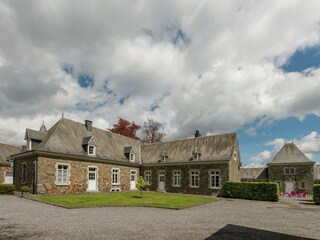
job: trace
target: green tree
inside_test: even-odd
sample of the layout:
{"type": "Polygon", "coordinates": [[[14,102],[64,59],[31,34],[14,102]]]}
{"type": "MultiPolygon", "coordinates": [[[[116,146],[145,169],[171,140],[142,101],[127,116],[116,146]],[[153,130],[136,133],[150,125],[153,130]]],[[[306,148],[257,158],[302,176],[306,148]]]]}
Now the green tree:
{"type": "Polygon", "coordinates": [[[139,191],[140,189],[141,197],[142,198],[143,189],[144,191],[147,187],[148,185],[149,184],[145,182],[143,177],[141,176],[140,176],[137,182],[137,187],[139,191]]]}

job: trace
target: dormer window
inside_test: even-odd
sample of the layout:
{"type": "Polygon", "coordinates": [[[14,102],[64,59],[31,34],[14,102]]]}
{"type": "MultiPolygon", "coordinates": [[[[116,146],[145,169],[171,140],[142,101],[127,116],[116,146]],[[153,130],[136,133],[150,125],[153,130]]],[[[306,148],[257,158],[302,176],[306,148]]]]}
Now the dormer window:
{"type": "Polygon", "coordinates": [[[200,160],[201,152],[199,148],[200,147],[195,147],[194,152],[193,150],[192,160],[200,160]]]}
{"type": "Polygon", "coordinates": [[[135,162],[136,158],[135,150],[133,146],[128,146],[130,147],[124,147],[124,154],[127,160],[129,160],[131,162],[135,162]]]}
{"type": "Polygon", "coordinates": [[[88,136],[90,137],[86,137],[83,139],[83,143],[82,145],[86,153],[90,156],[95,156],[96,154],[96,144],[94,139],[93,136],[88,136]]]}
{"type": "Polygon", "coordinates": [[[164,150],[163,149],[160,160],[162,162],[166,162],[168,159],[168,152],[164,150]]]}

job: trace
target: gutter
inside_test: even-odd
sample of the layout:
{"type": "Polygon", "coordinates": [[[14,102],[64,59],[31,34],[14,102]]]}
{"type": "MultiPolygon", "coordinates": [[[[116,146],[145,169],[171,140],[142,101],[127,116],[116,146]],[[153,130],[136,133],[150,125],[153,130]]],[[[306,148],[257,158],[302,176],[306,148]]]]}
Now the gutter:
{"type": "Polygon", "coordinates": [[[207,165],[228,163],[231,160],[229,159],[225,160],[211,161],[198,161],[180,162],[165,162],[151,163],[147,163],[143,164],[144,167],[153,166],[164,166],[181,165],[207,165]]]}

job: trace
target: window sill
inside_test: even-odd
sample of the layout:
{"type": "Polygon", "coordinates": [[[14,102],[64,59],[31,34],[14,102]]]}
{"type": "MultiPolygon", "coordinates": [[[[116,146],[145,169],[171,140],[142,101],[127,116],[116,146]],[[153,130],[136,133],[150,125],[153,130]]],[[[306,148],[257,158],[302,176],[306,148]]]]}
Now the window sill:
{"type": "Polygon", "coordinates": [[[199,188],[199,186],[189,186],[189,188],[199,188]]]}
{"type": "Polygon", "coordinates": [[[60,186],[69,186],[70,185],[70,181],[69,183],[55,183],[55,185],[60,186]]]}
{"type": "Polygon", "coordinates": [[[171,187],[181,187],[181,185],[174,185],[171,187]]]}
{"type": "Polygon", "coordinates": [[[120,183],[112,183],[112,186],[120,186],[120,183]]]}
{"type": "Polygon", "coordinates": [[[222,188],[220,187],[209,187],[209,189],[214,189],[217,190],[222,188]]]}

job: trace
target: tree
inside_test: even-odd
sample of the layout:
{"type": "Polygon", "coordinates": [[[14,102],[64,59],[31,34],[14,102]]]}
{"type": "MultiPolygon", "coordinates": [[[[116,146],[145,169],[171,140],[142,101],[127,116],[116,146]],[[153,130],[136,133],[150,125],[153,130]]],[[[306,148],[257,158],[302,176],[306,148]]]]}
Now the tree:
{"type": "Polygon", "coordinates": [[[109,129],[111,132],[116,133],[121,135],[126,136],[133,139],[140,140],[136,135],[137,129],[138,131],[141,127],[133,122],[130,123],[128,120],[121,118],[118,117],[118,123],[113,125],[113,128],[109,129]]]}
{"type": "Polygon", "coordinates": [[[140,190],[141,196],[139,197],[143,198],[142,197],[143,190],[145,190],[149,184],[145,182],[143,177],[141,176],[138,178],[137,185],[138,190],[140,190]]]}
{"type": "Polygon", "coordinates": [[[165,133],[158,131],[162,128],[162,124],[158,122],[153,120],[152,118],[148,118],[146,123],[145,121],[142,130],[142,142],[147,143],[152,143],[161,142],[163,138],[165,135],[165,133]]]}

